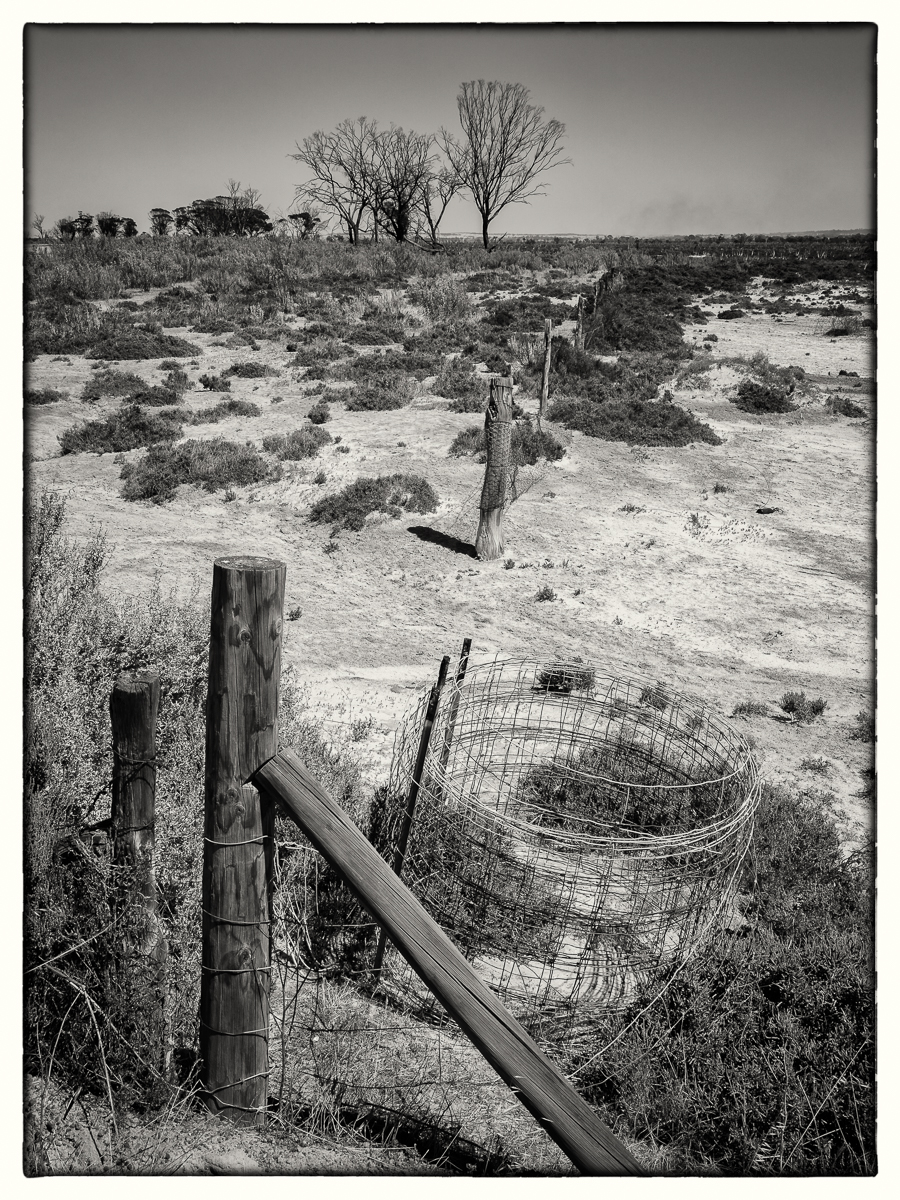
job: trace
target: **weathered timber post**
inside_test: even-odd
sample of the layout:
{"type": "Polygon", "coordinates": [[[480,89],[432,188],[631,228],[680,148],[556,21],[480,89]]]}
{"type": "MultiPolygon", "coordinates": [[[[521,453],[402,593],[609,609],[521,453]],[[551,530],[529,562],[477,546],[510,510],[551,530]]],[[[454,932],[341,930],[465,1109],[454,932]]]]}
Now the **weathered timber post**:
{"type": "Polygon", "coordinates": [[[490,385],[490,396],[485,416],[486,468],[480,504],[480,519],[475,544],[476,555],[480,560],[489,561],[500,557],[503,552],[502,520],[507,489],[510,461],[512,425],[512,388],[509,380],[493,378],[490,385]]]}
{"type": "Polygon", "coordinates": [[[549,378],[551,361],[552,341],[552,319],[546,319],[544,329],[544,358],[542,384],[539,411],[539,417],[543,417],[548,400],[549,392],[549,378]]]}
{"type": "MultiPolygon", "coordinates": [[[[429,695],[418,749],[408,793],[403,819],[394,851],[392,869],[397,876],[401,875],[407,849],[419,791],[441,691],[445,682],[450,660],[448,656],[444,656],[440,665],[438,678],[429,695]]],[[[383,927],[379,935],[373,967],[373,973],[377,981],[382,967],[385,949],[386,935],[383,927]]]]}
{"type": "Polygon", "coordinates": [[[158,1059],[156,1066],[167,1072],[169,1058],[165,1019],[165,977],[168,947],[158,912],[158,900],[154,869],[156,764],[156,731],[160,689],[158,672],[122,673],[116,681],[110,699],[113,757],[111,824],[114,863],[123,871],[122,883],[116,889],[114,901],[116,916],[125,931],[123,967],[141,1011],[139,1023],[158,1059]]]}
{"type": "Polygon", "coordinates": [[[575,340],[575,346],[577,350],[583,351],[584,347],[584,331],[583,327],[584,309],[584,298],[582,294],[579,294],[577,302],[577,320],[575,340]]]}
{"type": "Polygon", "coordinates": [[[269,852],[275,814],[246,780],[277,751],[277,721],[286,567],[281,561],[240,555],[216,560],[213,575],[206,743],[201,1004],[200,1008],[201,1084],[207,1108],[242,1123],[263,1123],[267,1098],[270,955],[269,852]]]}
{"type": "Polygon", "coordinates": [[[446,770],[457,718],[459,703],[459,690],[464,680],[467,669],[472,639],[466,637],[463,642],[455,681],[456,685],[451,698],[440,758],[440,767],[442,772],[446,770]]]}

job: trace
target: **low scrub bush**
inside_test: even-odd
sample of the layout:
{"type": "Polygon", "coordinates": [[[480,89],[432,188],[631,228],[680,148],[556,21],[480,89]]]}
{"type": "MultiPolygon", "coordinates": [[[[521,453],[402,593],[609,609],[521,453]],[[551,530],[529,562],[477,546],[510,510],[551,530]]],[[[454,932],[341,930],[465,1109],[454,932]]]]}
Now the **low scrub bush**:
{"type": "Polygon", "coordinates": [[[745,316],[745,311],[735,306],[717,313],[717,318],[721,320],[732,320],[739,319],[745,316]]]}
{"type": "Polygon", "coordinates": [[[230,391],[231,387],[230,380],[223,376],[204,374],[199,377],[200,384],[205,390],[216,391],[230,391]]]}
{"type": "Polygon", "coordinates": [[[332,442],[332,436],[318,425],[310,424],[285,434],[267,436],[263,440],[263,449],[284,461],[297,461],[315,456],[323,446],[332,442]]]}
{"type": "Polygon", "coordinates": [[[58,402],[63,400],[68,399],[68,393],[62,392],[52,388],[47,387],[42,389],[26,389],[24,393],[24,403],[27,405],[44,405],[58,402]]]}
{"type": "Polygon", "coordinates": [[[435,511],[439,500],[432,487],[423,477],[412,474],[397,473],[387,476],[361,477],[335,495],[324,497],[314,504],[310,512],[310,519],[317,523],[329,523],[333,525],[332,537],[339,529],[360,530],[364,527],[368,514],[382,512],[395,517],[404,511],[426,513],[435,511]]]}
{"type": "Polygon", "coordinates": [[[835,395],[828,398],[825,405],[832,415],[853,418],[861,418],[866,416],[866,410],[854,402],[848,397],[841,395],[835,395]]]}
{"type": "MultiPolygon", "coordinates": [[[[582,659],[576,655],[570,662],[550,664],[538,672],[536,686],[543,690],[566,693],[574,691],[590,691],[594,686],[596,675],[594,668],[582,664],[582,659]]],[[[512,560],[506,560],[512,565],[512,560]]]]}
{"type": "Polygon", "coordinates": [[[557,594],[551,586],[546,584],[539,587],[534,598],[536,602],[547,602],[556,600],[557,594]]]}
{"type": "Polygon", "coordinates": [[[143,328],[136,326],[131,329],[108,337],[100,337],[94,341],[86,353],[86,358],[110,361],[133,360],[144,360],[167,357],[178,358],[192,357],[200,352],[199,347],[173,335],[163,333],[161,329],[150,327],[143,328]]]}
{"type": "Polygon", "coordinates": [[[59,436],[60,454],[121,452],[162,442],[171,442],[181,437],[186,414],[184,409],[172,409],[154,414],[148,413],[140,405],[128,405],[105,419],[86,422],[69,427],[59,436]]]}
{"type": "Polygon", "coordinates": [[[768,709],[765,704],[758,702],[749,700],[745,700],[738,703],[733,710],[731,716],[768,716],[768,709]]]}
{"type": "Polygon", "coordinates": [[[819,796],[763,785],[751,847],[739,887],[744,922],[737,930],[717,933],[686,963],[646,983],[627,1011],[601,1021],[589,1046],[574,1059],[580,1087],[623,1135],[653,1139],[670,1173],[722,1175],[874,1175],[877,1169],[875,1139],[875,1039],[872,864],[869,849],[847,855],[819,796]]]}
{"type": "Polygon", "coordinates": [[[588,436],[635,445],[681,447],[697,442],[713,445],[722,445],[722,440],[713,429],[677,405],[635,399],[597,403],[560,397],[551,404],[548,416],[568,428],[579,431],[588,436]]]}
{"type": "Polygon", "coordinates": [[[849,735],[852,740],[871,743],[876,742],[876,724],[874,715],[867,711],[861,711],[856,716],[849,735]]]}
{"type": "Polygon", "coordinates": [[[222,373],[225,378],[232,377],[247,379],[251,379],[276,376],[280,373],[275,369],[262,363],[246,362],[239,362],[233,364],[222,373]]]}
{"type": "Polygon", "coordinates": [[[464,322],[470,317],[472,310],[471,302],[464,284],[448,275],[438,275],[431,277],[418,277],[411,280],[407,288],[407,296],[409,300],[421,306],[432,323],[451,322],[464,322]]]}
{"type": "Polygon", "coordinates": [[[123,464],[120,476],[124,481],[121,493],[126,500],[151,500],[155,503],[161,503],[172,498],[177,488],[183,484],[192,484],[213,492],[227,486],[266,482],[279,478],[280,468],[274,467],[251,446],[242,446],[219,438],[211,440],[191,440],[175,446],[164,444],[150,446],[145,456],[136,462],[123,464]]]}
{"type": "Polygon", "coordinates": [[[814,700],[806,698],[805,692],[788,691],[784,694],[779,703],[780,708],[797,723],[810,723],[822,714],[827,706],[827,702],[820,697],[814,700]]]}
{"type": "Polygon", "coordinates": [[[310,422],[316,425],[321,425],[331,419],[331,413],[328,404],[324,399],[316,402],[310,409],[307,415],[310,422]]]}
{"type": "MultiPolygon", "coordinates": [[[[560,460],[565,455],[565,449],[554,435],[546,430],[539,430],[527,419],[515,423],[512,430],[510,460],[510,466],[534,466],[540,458],[551,462],[560,460]]],[[[483,426],[471,426],[457,434],[448,451],[449,455],[455,457],[474,456],[478,462],[485,461],[486,447],[485,431],[483,426]]]]}
{"type": "MultiPolygon", "coordinates": [[[[488,380],[484,377],[476,374],[472,360],[464,357],[449,359],[445,362],[440,374],[431,389],[433,393],[451,400],[478,404],[483,408],[486,403],[486,391],[488,380]]],[[[472,411],[462,408],[455,408],[454,411],[472,411]]]]}
{"type": "Polygon", "coordinates": [[[191,414],[188,423],[194,425],[216,423],[230,416],[257,417],[261,415],[261,410],[257,404],[248,401],[235,398],[230,398],[215,405],[197,411],[191,414]]]}
{"type": "Polygon", "coordinates": [[[758,414],[778,414],[796,411],[796,405],[791,402],[786,392],[746,378],[739,384],[736,395],[730,398],[732,403],[742,411],[758,414]]]}
{"type": "Polygon", "coordinates": [[[362,386],[355,387],[346,393],[346,406],[348,411],[384,411],[402,408],[409,404],[415,393],[415,382],[412,377],[398,371],[388,371],[380,374],[370,376],[362,386]]]}

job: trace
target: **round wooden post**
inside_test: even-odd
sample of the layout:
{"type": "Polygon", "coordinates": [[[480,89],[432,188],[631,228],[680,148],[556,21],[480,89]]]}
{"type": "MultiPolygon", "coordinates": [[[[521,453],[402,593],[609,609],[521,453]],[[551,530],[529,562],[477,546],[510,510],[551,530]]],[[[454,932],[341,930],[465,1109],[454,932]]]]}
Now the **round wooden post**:
{"type": "Polygon", "coordinates": [[[242,556],[219,559],[214,563],[207,712],[202,964],[200,1027],[203,1094],[208,1108],[241,1123],[263,1123],[267,1098],[270,953],[270,917],[267,840],[272,839],[273,813],[246,780],[277,751],[277,724],[286,565],[273,559],[242,556]]]}
{"type": "Polygon", "coordinates": [[[113,750],[113,771],[111,821],[114,863],[122,870],[121,883],[117,886],[114,901],[116,916],[124,930],[122,970],[127,974],[135,1000],[140,1007],[138,1024],[157,1058],[156,1066],[166,1072],[170,1058],[165,1018],[165,980],[168,946],[159,917],[154,865],[155,835],[156,731],[160,689],[159,674],[150,671],[120,674],[109,699],[113,750]]]}
{"type": "Polygon", "coordinates": [[[544,360],[541,395],[539,407],[539,416],[543,418],[549,394],[549,378],[551,361],[552,339],[552,319],[546,319],[544,329],[544,360]]]}
{"type": "Polygon", "coordinates": [[[580,293],[577,300],[577,322],[575,340],[576,350],[583,351],[584,347],[584,331],[583,327],[584,305],[584,297],[580,293]]]}
{"type": "Polygon", "coordinates": [[[512,429],[512,389],[510,380],[493,378],[490,385],[490,396],[485,417],[486,455],[486,469],[480,504],[480,519],[475,544],[476,555],[481,560],[489,561],[500,557],[504,551],[502,520],[509,473],[512,429]]]}

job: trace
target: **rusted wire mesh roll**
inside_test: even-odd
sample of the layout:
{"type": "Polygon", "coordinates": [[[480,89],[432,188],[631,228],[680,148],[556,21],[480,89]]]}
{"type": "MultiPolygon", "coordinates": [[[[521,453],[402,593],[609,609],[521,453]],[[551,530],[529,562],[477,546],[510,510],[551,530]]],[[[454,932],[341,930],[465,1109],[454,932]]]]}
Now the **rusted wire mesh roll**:
{"type": "MultiPolygon", "coordinates": [[[[441,696],[404,867],[404,879],[518,1017],[535,1028],[547,1023],[563,1029],[599,1011],[626,1006],[647,974],[689,956],[732,903],[738,869],[748,847],[759,790],[757,769],[746,743],[710,711],[649,680],[613,678],[582,662],[499,661],[469,670],[462,686],[448,682],[441,696]]],[[[377,837],[387,854],[408,788],[423,715],[424,699],[397,733],[391,780],[377,837]]],[[[387,976],[408,1001],[419,987],[397,957],[388,960],[387,976]]]]}

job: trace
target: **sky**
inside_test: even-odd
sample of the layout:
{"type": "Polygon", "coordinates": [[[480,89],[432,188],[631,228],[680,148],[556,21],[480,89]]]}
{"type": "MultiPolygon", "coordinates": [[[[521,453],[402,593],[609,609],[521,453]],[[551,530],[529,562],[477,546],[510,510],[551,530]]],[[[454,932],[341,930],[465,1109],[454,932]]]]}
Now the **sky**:
{"type": "MultiPolygon", "coordinates": [[[[564,122],[567,164],[545,174],[546,196],[502,211],[492,233],[663,234],[761,232],[872,227],[873,217],[875,31],[872,25],[414,27],[32,25],[25,29],[25,221],[40,212],[51,224],[62,216],[107,210],[132,218],[146,230],[151,207],[170,208],[226,191],[229,178],[258,189],[271,215],[288,213],[306,169],[290,157],[303,137],[359,115],[420,132],[459,131],[456,100],[461,81],[480,78],[523,83],[547,117],[564,122]]],[[[446,232],[476,231],[479,218],[470,200],[457,200],[443,219],[446,232]]]]}

